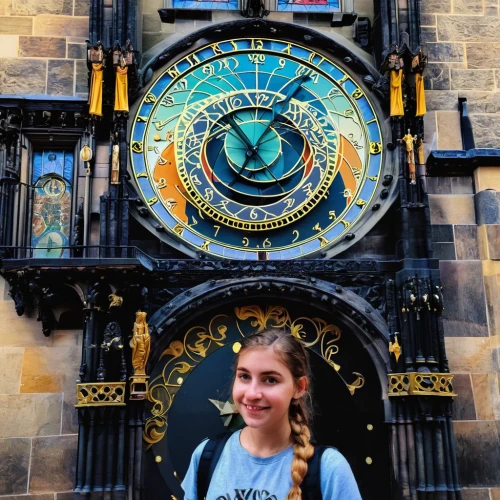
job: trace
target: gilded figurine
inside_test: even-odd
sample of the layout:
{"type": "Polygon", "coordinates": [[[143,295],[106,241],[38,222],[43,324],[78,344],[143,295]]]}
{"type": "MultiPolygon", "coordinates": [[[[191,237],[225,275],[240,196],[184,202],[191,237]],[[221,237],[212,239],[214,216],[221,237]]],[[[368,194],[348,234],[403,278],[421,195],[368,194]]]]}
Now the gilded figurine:
{"type": "Polygon", "coordinates": [[[113,308],[114,307],[121,307],[123,303],[123,298],[120,296],[116,294],[113,293],[109,295],[108,298],[110,302],[109,309],[113,308]]]}
{"type": "Polygon", "coordinates": [[[111,166],[112,164],[111,173],[111,184],[119,184],[119,167],[120,169],[119,160],[119,145],[117,144],[113,144],[112,149],[112,157],[111,166]]]}
{"type": "Polygon", "coordinates": [[[414,151],[414,144],[417,140],[417,136],[412,136],[408,128],[408,133],[399,141],[405,144],[406,148],[407,156],[407,164],[408,162],[410,180],[411,184],[416,184],[416,171],[414,151]]]}
{"type": "Polygon", "coordinates": [[[147,312],[137,311],[136,314],[136,320],[134,324],[133,336],[130,342],[130,346],[132,349],[132,363],[134,370],[134,376],[146,376],[145,368],[150,354],[150,341],[149,328],[146,320],[147,312]]]}
{"type": "Polygon", "coordinates": [[[396,363],[398,362],[401,352],[401,347],[398,340],[396,333],[394,336],[394,342],[390,342],[389,345],[389,353],[393,353],[395,357],[396,363]]]}

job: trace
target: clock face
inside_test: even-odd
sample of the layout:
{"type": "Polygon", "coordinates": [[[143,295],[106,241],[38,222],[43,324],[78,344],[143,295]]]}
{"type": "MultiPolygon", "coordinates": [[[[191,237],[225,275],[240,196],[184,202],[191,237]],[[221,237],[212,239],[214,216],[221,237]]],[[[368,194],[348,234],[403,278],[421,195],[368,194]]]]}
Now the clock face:
{"type": "Polygon", "coordinates": [[[131,133],[131,154],[133,173],[142,196],[154,215],[165,228],[191,248],[221,257],[245,260],[297,258],[322,251],[344,238],[365,212],[376,190],[382,168],[383,147],[381,130],[373,108],[364,92],[344,70],[318,53],[296,44],[266,39],[238,39],[210,44],[195,51],[163,72],[150,88],[139,105],[131,133]]]}

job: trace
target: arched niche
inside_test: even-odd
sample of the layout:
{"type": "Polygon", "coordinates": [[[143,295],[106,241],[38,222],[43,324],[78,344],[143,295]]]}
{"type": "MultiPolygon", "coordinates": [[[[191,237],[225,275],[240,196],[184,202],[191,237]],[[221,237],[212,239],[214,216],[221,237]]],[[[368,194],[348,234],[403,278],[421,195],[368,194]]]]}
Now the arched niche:
{"type": "Polygon", "coordinates": [[[245,336],[268,326],[286,327],[310,349],[316,409],[314,433],[318,441],[336,446],[348,458],[365,499],[390,498],[392,469],[389,450],[389,437],[384,422],[392,420],[387,394],[387,372],[389,368],[388,329],[384,319],[364,300],[339,286],[318,280],[258,277],[237,281],[215,281],[198,286],[182,294],[164,306],[151,317],[149,323],[152,333],[151,355],[148,368],[150,376],[149,402],[146,406],[144,438],[145,442],[143,477],[145,498],[154,498],[160,489],[177,498],[183,497],[180,483],[187,469],[192,451],[203,438],[219,434],[226,426],[237,427],[237,417],[220,408],[230,399],[234,355],[233,344],[245,336]]]}

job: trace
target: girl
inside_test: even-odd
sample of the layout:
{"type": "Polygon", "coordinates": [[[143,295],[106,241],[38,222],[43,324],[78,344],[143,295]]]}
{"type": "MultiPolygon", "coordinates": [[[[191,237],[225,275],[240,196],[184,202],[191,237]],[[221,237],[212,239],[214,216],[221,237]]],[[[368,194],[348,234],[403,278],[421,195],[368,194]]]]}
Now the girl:
{"type": "MultiPolygon", "coordinates": [[[[272,329],[244,338],[237,357],[233,393],[234,402],[247,427],[231,435],[223,450],[214,472],[208,490],[206,500],[233,500],[246,499],[273,500],[302,500],[301,485],[307,473],[309,459],[314,455],[314,447],[310,442],[310,368],[306,348],[289,333],[283,330],[272,329]]],[[[338,451],[328,447],[321,456],[320,469],[320,485],[323,500],[361,500],[357,485],[347,461],[338,451]]],[[[207,442],[203,441],[194,451],[188,471],[182,485],[185,492],[185,500],[199,500],[197,489],[197,473],[201,455],[207,442]]]]}

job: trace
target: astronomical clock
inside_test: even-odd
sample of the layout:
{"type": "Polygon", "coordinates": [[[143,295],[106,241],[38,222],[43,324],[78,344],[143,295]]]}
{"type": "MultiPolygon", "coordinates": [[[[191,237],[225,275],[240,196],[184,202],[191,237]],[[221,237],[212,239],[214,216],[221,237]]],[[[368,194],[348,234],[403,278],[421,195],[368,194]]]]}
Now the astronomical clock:
{"type": "Polygon", "coordinates": [[[345,68],[325,55],[299,44],[269,39],[251,39],[245,38],[212,43],[192,51],[158,73],[138,105],[132,126],[130,148],[132,170],[139,194],[170,240],[183,243],[182,247],[214,257],[244,260],[278,260],[332,255],[344,249],[368,230],[363,221],[379,207],[384,168],[387,163],[383,126],[366,87],[345,68]]]}

